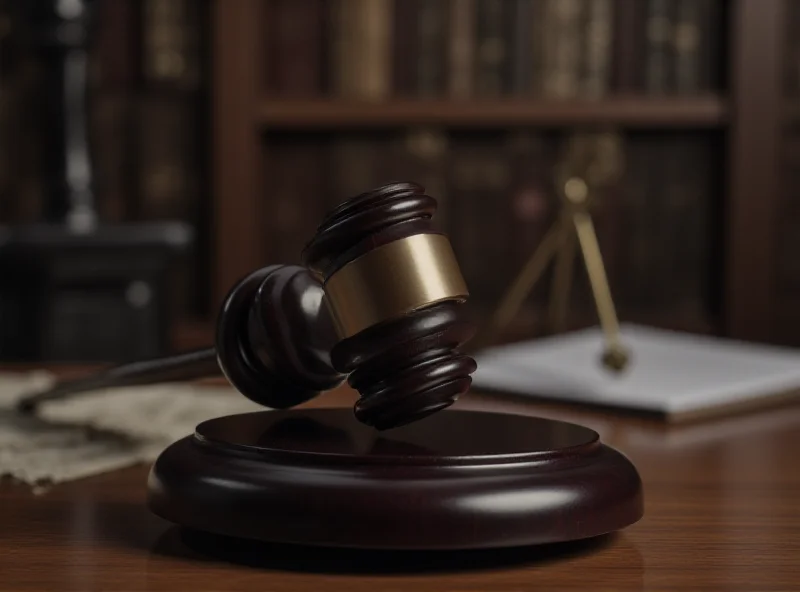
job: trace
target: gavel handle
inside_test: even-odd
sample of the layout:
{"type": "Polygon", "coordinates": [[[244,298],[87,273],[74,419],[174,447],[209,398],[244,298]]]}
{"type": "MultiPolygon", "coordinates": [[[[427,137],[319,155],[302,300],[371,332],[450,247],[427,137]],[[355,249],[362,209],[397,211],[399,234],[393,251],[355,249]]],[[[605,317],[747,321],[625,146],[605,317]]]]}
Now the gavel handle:
{"type": "Polygon", "coordinates": [[[83,379],[61,383],[48,390],[23,397],[18,403],[18,410],[28,413],[33,412],[40,403],[47,401],[66,398],[72,395],[107,388],[139,385],[195,379],[219,374],[220,370],[217,360],[216,348],[209,348],[157,359],[129,363],[114,367],[83,379]]]}

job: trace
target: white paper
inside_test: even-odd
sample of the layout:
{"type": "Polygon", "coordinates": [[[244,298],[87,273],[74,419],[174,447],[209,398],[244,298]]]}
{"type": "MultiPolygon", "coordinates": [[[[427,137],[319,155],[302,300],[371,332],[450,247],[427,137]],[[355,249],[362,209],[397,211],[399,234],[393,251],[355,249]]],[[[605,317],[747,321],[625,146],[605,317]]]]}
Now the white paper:
{"type": "Polygon", "coordinates": [[[570,402],[581,402],[654,412],[667,415],[681,414],[773,395],[800,388],[800,351],[790,349],[662,330],[624,323],[621,328],[624,345],[630,350],[631,358],[627,368],[619,374],[609,371],[600,362],[604,344],[601,329],[596,327],[581,331],[488,349],[476,356],[478,367],[473,381],[474,387],[532,395],[570,402]]]}

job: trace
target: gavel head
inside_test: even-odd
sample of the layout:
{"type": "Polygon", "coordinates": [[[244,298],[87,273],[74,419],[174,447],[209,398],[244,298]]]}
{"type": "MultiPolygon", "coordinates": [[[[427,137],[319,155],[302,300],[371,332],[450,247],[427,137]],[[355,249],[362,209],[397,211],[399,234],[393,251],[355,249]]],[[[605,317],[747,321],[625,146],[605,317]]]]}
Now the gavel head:
{"type": "Polygon", "coordinates": [[[331,359],[334,369],[349,376],[348,381],[362,395],[355,408],[356,418],[367,424],[382,430],[411,422],[451,405],[471,384],[471,375],[476,366],[473,359],[457,350],[475,332],[463,309],[468,292],[448,239],[433,229],[432,220],[437,202],[416,184],[397,182],[360,195],[344,203],[329,214],[303,253],[304,263],[321,282],[339,340],[331,350],[331,359]]]}
{"type": "Polygon", "coordinates": [[[220,366],[233,385],[245,395],[264,405],[279,408],[293,406],[337,385],[345,378],[362,395],[354,408],[357,419],[380,430],[409,423],[449,406],[470,387],[475,361],[457,350],[475,332],[462,306],[469,295],[448,239],[434,230],[431,220],[437,203],[415,184],[395,183],[364,193],[342,204],[327,216],[302,254],[306,267],[272,266],[258,271],[246,278],[229,294],[219,319],[217,345],[220,366]]]}

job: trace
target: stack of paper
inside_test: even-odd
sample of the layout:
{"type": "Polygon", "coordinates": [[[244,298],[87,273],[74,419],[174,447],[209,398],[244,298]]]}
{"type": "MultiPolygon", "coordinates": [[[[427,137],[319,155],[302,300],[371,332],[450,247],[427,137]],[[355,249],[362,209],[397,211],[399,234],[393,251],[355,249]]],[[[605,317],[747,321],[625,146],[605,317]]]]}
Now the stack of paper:
{"type": "Polygon", "coordinates": [[[744,407],[761,405],[779,398],[790,398],[800,391],[800,351],[789,349],[661,330],[623,323],[621,330],[624,343],[632,355],[628,367],[620,373],[609,371],[599,362],[604,346],[602,331],[598,328],[487,349],[476,356],[478,366],[473,383],[475,388],[524,394],[547,399],[656,413],[673,421],[744,407]]]}

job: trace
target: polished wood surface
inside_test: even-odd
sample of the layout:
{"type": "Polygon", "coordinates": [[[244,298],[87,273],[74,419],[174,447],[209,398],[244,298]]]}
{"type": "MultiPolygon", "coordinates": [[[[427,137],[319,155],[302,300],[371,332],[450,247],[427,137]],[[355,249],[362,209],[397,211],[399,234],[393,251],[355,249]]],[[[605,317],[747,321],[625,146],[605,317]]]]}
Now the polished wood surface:
{"type": "MultiPolygon", "coordinates": [[[[484,553],[464,552],[449,554],[348,553],[268,546],[247,546],[234,542],[188,538],[146,510],[145,503],[147,466],[62,485],[35,496],[24,486],[5,483],[0,487],[0,590],[256,590],[394,591],[645,590],[800,590],[800,492],[800,405],[674,428],[649,420],[528,403],[518,399],[469,393],[455,407],[532,414],[574,421],[596,430],[606,442],[624,452],[636,465],[644,482],[645,514],[641,521],[618,534],[585,544],[484,553]],[[211,558],[208,547],[224,556],[211,558]]],[[[314,400],[310,406],[350,406],[357,396],[344,387],[314,400]]]]}
{"type": "Polygon", "coordinates": [[[321,100],[265,100],[258,106],[257,121],[268,128],[289,129],[351,128],[383,126],[428,124],[476,128],[503,125],[623,125],[627,127],[696,128],[713,128],[725,126],[728,116],[726,101],[719,97],[712,95],[692,98],[613,97],[597,101],[572,101],[486,100],[458,102],[438,100],[394,100],[376,103],[321,100]]]}
{"type": "Polygon", "coordinates": [[[156,514],[178,525],[217,534],[269,542],[358,549],[446,550],[502,548],[580,540],[621,530],[642,517],[642,484],[635,468],[623,455],[603,444],[594,430],[571,423],[516,414],[453,410],[382,433],[363,425],[347,407],[253,412],[211,419],[197,426],[195,433],[172,444],[157,459],[148,478],[148,506],[156,514]]]}

